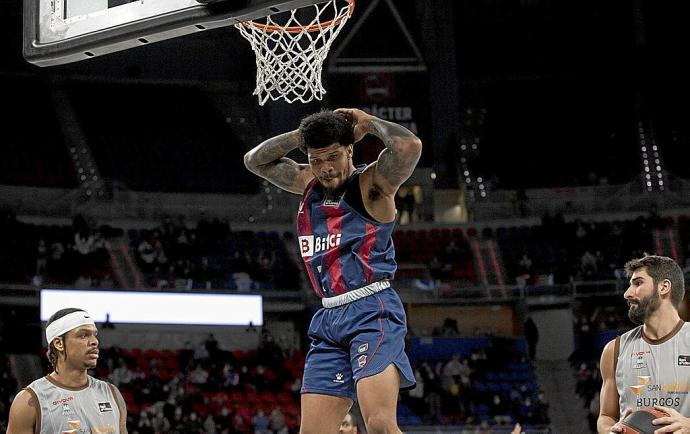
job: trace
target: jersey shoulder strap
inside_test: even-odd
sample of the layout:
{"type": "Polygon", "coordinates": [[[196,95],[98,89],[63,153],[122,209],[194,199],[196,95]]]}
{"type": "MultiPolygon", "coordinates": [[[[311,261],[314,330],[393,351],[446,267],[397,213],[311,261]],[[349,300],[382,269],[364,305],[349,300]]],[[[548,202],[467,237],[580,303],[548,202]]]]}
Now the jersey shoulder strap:
{"type": "Polygon", "coordinates": [[[620,346],[620,335],[616,336],[614,344],[614,361],[613,359],[614,365],[614,376],[616,371],[619,356],[620,346]]]}

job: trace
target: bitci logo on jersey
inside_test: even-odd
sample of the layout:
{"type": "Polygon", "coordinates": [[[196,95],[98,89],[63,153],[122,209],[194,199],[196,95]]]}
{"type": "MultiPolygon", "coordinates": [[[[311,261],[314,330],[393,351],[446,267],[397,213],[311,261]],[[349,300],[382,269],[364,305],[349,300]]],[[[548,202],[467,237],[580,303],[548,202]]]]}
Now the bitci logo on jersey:
{"type": "Polygon", "coordinates": [[[300,248],[301,257],[311,257],[320,252],[340,245],[341,241],[341,233],[331,234],[321,237],[316,237],[313,235],[303,236],[299,236],[298,240],[300,248]]]}

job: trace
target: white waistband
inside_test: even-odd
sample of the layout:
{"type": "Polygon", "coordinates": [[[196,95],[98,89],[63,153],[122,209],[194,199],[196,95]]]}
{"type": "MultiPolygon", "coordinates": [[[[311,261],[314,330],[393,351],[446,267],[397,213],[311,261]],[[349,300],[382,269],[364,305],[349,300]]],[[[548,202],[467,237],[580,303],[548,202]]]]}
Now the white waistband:
{"type": "Polygon", "coordinates": [[[331,297],[322,298],[322,305],[326,308],[332,308],[341,306],[379,292],[390,287],[390,281],[386,280],[382,280],[370,284],[347,292],[346,293],[331,297]]]}

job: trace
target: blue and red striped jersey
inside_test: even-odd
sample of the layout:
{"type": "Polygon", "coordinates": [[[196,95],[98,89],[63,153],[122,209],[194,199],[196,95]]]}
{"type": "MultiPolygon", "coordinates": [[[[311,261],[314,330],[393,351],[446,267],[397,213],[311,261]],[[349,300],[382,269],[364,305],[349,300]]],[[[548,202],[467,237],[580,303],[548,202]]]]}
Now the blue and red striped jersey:
{"type": "Polygon", "coordinates": [[[297,227],[299,248],[312,285],[317,295],[321,297],[329,297],[341,294],[384,279],[393,279],[397,268],[392,237],[394,222],[380,223],[365,215],[366,211],[356,209],[351,205],[357,202],[357,198],[348,198],[348,194],[360,194],[358,178],[365,166],[358,167],[355,173],[347,181],[357,188],[346,188],[342,196],[332,199],[327,197],[317,180],[313,179],[307,187],[300,203],[297,219],[297,227]]]}

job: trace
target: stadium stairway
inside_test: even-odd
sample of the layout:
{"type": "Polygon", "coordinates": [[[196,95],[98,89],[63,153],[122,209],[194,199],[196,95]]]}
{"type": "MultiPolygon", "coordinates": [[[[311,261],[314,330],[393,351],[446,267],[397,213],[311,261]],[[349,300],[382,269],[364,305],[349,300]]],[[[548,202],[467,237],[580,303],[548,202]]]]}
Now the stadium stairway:
{"type": "Polygon", "coordinates": [[[653,233],[653,237],[656,254],[662,256],[668,256],[673,258],[679,262],[677,263],[684,264],[683,249],[680,241],[681,239],[680,233],[676,227],[671,227],[664,229],[655,229],[653,233]]]}
{"type": "Polygon", "coordinates": [[[584,408],[582,399],[576,395],[576,383],[572,368],[567,360],[540,360],[535,363],[535,373],[537,377],[537,382],[544,392],[549,403],[549,416],[554,433],[589,433],[587,418],[588,410],[584,408]]]}
{"type": "Polygon", "coordinates": [[[124,236],[111,239],[107,244],[112,269],[118,282],[122,288],[127,289],[135,288],[136,289],[141,289],[146,287],[145,280],[139,267],[128,249],[129,240],[124,236]]]}

